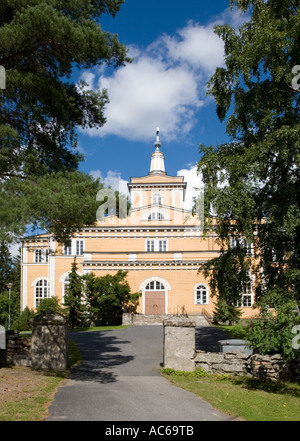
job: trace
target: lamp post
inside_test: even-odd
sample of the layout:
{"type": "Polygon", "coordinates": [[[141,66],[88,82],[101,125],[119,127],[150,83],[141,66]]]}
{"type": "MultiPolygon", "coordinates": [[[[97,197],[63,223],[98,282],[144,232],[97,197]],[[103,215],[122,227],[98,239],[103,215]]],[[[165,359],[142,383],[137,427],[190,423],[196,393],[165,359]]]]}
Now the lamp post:
{"type": "Polygon", "coordinates": [[[10,311],[11,295],[11,289],[13,285],[12,283],[7,283],[7,287],[9,290],[9,309],[8,324],[8,330],[10,330],[10,314],[11,316],[10,311]]]}

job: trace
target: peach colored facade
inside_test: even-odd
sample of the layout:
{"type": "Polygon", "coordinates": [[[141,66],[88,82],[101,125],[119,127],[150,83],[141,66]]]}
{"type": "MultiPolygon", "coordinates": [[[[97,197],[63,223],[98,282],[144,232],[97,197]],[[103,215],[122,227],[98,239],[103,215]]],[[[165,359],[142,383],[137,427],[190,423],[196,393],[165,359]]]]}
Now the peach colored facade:
{"type": "MultiPolygon", "coordinates": [[[[63,303],[64,291],[75,255],[80,275],[92,271],[98,276],[115,273],[119,270],[128,271],[128,280],[132,292],[140,292],[138,312],[144,314],[175,314],[185,312],[189,314],[204,314],[213,315],[215,299],[211,298],[208,283],[200,269],[203,263],[219,254],[219,249],[213,232],[204,238],[202,232],[199,216],[194,216],[183,208],[186,189],[186,184],[183,177],[167,176],[164,166],[164,157],[160,149],[159,134],[157,134],[154,152],[151,157],[150,173],[142,177],[133,177],[128,185],[131,201],[131,209],[129,215],[124,218],[119,218],[113,215],[99,218],[94,226],[85,228],[72,237],[71,247],[64,247],[46,235],[33,236],[24,241],[22,252],[22,284],[21,307],[35,308],[42,297],[57,296],[63,303]]],[[[243,316],[248,317],[253,316],[253,295],[252,291],[245,294],[243,316]]]]}

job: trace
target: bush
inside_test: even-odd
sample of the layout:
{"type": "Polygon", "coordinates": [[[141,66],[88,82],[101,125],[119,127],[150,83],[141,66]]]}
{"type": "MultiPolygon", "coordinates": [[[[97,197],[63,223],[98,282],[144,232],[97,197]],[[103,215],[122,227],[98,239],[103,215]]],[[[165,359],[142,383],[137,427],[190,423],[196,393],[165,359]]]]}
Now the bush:
{"type": "Polygon", "coordinates": [[[18,318],[14,321],[12,325],[12,329],[22,331],[26,331],[31,330],[31,326],[30,321],[34,316],[35,314],[33,310],[30,310],[26,305],[26,307],[22,312],[18,318]]]}
{"type": "Polygon", "coordinates": [[[64,311],[60,304],[60,303],[57,297],[51,297],[47,298],[41,299],[39,304],[37,308],[37,314],[41,314],[47,311],[49,311],[60,314],[60,315],[64,315],[64,311]]]}
{"type": "Polygon", "coordinates": [[[300,350],[293,346],[293,340],[295,336],[292,331],[295,326],[300,325],[300,317],[295,310],[295,302],[287,301],[286,304],[278,306],[273,313],[268,311],[264,312],[261,319],[252,322],[247,329],[246,336],[254,350],[263,355],[275,353],[280,353],[286,361],[300,360],[300,350]]]}
{"type": "Polygon", "coordinates": [[[163,370],[162,368],[162,373],[166,375],[173,375],[178,376],[189,377],[200,378],[205,377],[209,375],[205,370],[200,368],[196,370],[190,372],[188,371],[179,370],[175,370],[171,368],[164,368],[163,370]]]}

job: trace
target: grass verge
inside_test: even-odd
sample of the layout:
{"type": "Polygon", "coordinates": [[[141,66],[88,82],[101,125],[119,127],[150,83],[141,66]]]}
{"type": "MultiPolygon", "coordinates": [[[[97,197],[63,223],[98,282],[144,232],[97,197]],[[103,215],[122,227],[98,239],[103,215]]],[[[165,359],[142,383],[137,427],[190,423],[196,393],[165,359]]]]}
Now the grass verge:
{"type": "Polygon", "coordinates": [[[176,371],[169,369],[163,369],[162,374],[174,384],[192,392],[209,402],[212,406],[234,418],[243,419],[249,421],[300,421],[300,385],[295,383],[281,382],[263,382],[252,378],[244,377],[233,377],[222,375],[217,375],[209,374],[202,370],[192,372],[176,371]]]}
{"type": "MultiPolygon", "coordinates": [[[[0,368],[0,421],[41,421],[45,419],[48,414],[48,408],[58,387],[62,385],[64,380],[69,377],[69,370],[59,372],[35,371],[28,367],[16,366],[18,367],[0,368]]],[[[78,365],[82,359],[81,354],[76,344],[69,338],[69,367],[78,365]]],[[[97,331],[121,329],[129,326],[104,326],[100,327],[78,328],[69,331],[97,331]]],[[[21,333],[25,338],[31,336],[31,331],[21,333]]]]}
{"type": "MultiPolygon", "coordinates": [[[[47,410],[57,389],[69,375],[68,370],[62,372],[50,371],[35,371],[28,367],[17,366],[10,368],[0,368],[0,421],[42,421],[48,414],[47,410]]],[[[69,339],[69,363],[70,367],[79,364],[82,358],[80,351],[73,341],[69,339]]]]}

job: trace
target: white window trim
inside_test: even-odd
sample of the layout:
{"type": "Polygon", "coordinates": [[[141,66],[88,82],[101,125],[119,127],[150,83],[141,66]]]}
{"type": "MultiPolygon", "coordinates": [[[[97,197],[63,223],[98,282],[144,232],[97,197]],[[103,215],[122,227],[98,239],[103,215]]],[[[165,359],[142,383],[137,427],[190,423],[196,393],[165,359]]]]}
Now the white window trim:
{"type": "Polygon", "coordinates": [[[34,263],[48,263],[49,259],[49,250],[44,248],[36,248],[34,251],[34,263]]]}
{"type": "Polygon", "coordinates": [[[146,239],[145,242],[145,251],[148,252],[159,252],[157,253],[163,252],[167,252],[168,250],[168,240],[166,239],[146,239]],[[161,250],[160,249],[160,244],[162,244],[163,242],[162,248],[166,248],[161,250]],[[150,244],[151,242],[150,249],[150,251],[148,248],[148,244],[150,244]]]}
{"type": "Polygon", "coordinates": [[[143,221],[170,221],[170,217],[167,211],[168,210],[164,210],[158,207],[155,209],[156,208],[151,208],[153,209],[147,211],[143,217],[143,221]],[[162,217],[163,215],[163,219],[157,219],[158,215],[159,213],[162,217]],[[149,217],[153,215],[154,213],[154,219],[149,219],[149,217]]]}
{"type": "Polygon", "coordinates": [[[251,243],[247,242],[245,238],[242,238],[238,239],[234,237],[230,237],[230,248],[232,249],[236,247],[237,245],[237,239],[239,242],[241,247],[242,247],[245,249],[247,256],[251,256],[254,255],[254,250],[253,243],[251,243]]]}
{"type": "Polygon", "coordinates": [[[76,244],[76,255],[81,256],[84,254],[85,248],[85,241],[82,239],[76,239],[75,246],[76,244]]]}
{"type": "Polygon", "coordinates": [[[194,301],[195,305],[208,305],[209,303],[209,290],[208,286],[204,283],[200,283],[196,285],[194,289],[194,301]],[[206,292],[206,302],[203,302],[203,294],[201,291],[201,303],[197,302],[197,293],[198,289],[200,286],[205,288],[206,292]]]}
{"type": "Polygon", "coordinates": [[[236,306],[242,308],[252,308],[252,307],[254,303],[254,294],[253,287],[255,276],[250,273],[248,275],[250,279],[247,283],[247,285],[250,284],[250,292],[248,292],[248,288],[246,285],[246,288],[247,292],[243,291],[241,295],[241,298],[239,302],[237,302],[236,306]],[[251,304],[249,305],[243,305],[243,301],[245,297],[247,297],[250,296],[251,298],[251,304]]]}
{"type": "Polygon", "coordinates": [[[49,282],[47,278],[39,278],[39,280],[36,280],[36,281],[34,285],[34,305],[35,309],[36,309],[38,305],[37,302],[37,288],[42,289],[44,295],[44,293],[46,288],[46,296],[39,297],[39,301],[43,299],[51,297],[50,296],[50,287],[49,282]],[[39,283],[42,282],[42,286],[40,287],[37,286],[38,282],[39,283]],[[44,281],[45,283],[46,281],[46,287],[45,285],[44,281]]]}
{"type": "Polygon", "coordinates": [[[85,241],[84,239],[80,239],[76,238],[71,240],[71,244],[67,246],[66,244],[63,244],[62,253],[63,256],[83,256],[85,252],[85,241]]]}
{"type": "Polygon", "coordinates": [[[152,205],[162,205],[163,199],[161,193],[160,193],[156,191],[156,192],[153,193],[152,198],[152,205]],[[160,200],[161,201],[157,202],[155,200],[158,196],[160,200]]]}

